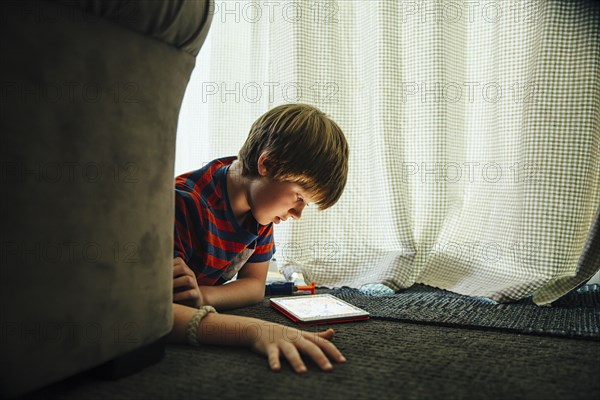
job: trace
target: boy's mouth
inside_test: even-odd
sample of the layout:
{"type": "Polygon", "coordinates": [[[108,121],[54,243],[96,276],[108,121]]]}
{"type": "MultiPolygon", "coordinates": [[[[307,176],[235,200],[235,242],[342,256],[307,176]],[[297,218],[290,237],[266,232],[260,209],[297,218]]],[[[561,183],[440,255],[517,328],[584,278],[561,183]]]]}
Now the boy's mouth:
{"type": "Polygon", "coordinates": [[[273,222],[276,224],[279,224],[281,222],[281,218],[277,216],[275,217],[273,222]]]}

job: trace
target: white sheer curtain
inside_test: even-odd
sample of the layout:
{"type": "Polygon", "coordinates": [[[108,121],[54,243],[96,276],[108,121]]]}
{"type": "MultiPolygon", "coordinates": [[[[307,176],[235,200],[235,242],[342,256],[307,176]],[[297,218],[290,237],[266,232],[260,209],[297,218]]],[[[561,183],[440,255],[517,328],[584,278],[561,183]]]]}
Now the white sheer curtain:
{"type": "Polygon", "coordinates": [[[178,132],[176,173],[195,169],[214,158],[237,153],[254,119],[274,105],[290,102],[311,103],[329,114],[343,128],[351,148],[349,180],[344,194],[336,206],[322,213],[308,207],[301,220],[276,226],[277,257],[289,269],[297,269],[319,285],[360,287],[372,283],[382,283],[397,290],[419,282],[463,294],[488,297],[504,302],[534,293],[538,304],[550,302],[592,276],[600,266],[579,264],[600,199],[600,45],[598,12],[582,3],[566,1],[294,1],[258,2],[217,0],[211,29],[184,99],[178,132]]]}

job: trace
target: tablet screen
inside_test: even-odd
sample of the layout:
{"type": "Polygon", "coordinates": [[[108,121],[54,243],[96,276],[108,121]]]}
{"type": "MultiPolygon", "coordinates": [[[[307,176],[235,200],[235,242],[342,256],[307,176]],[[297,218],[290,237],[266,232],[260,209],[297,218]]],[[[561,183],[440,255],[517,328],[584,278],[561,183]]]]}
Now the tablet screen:
{"type": "Polygon", "coordinates": [[[329,294],[322,295],[308,295],[279,298],[273,298],[271,301],[296,317],[302,321],[311,321],[361,316],[368,316],[369,313],[329,294]]]}

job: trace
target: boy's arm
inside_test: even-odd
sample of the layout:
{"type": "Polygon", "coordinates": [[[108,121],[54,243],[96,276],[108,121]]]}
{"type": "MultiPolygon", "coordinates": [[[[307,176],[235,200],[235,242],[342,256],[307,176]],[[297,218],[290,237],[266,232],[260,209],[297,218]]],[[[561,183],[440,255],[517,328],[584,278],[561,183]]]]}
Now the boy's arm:
{"type": "Polygon", "coordinates": [[[237,280],[220,286],[200,286],[200,290],[202,294],[203,304],[212,306],[219,310],[229,309],[253,304],[261,301],[264,297],[266,279],[270,262],[251,263],[247,263],[242,267],[238,273],[237,280]]]}
{"type": "MultiPolygon", "coordinates": [[[[303,373],[307,371],[306,367],[300,355],[302,353],[309,357],[323,370],[328,371],[333,368],[328,358],[341,362],[346,361],[342,354],[329,340],[335,332],[331,329],[321,332],[309,332],[253,318],[213,313],[208,313],[200,322],[195,335],[200,343],[216,345],[240,345],[248,347],[257,352],[267,356],[271,370],[277,370],[281,369],[280,358],[281,354],[286,358],[296,372],[303,373]]],[[[167,337],[168,342],[186,343],[186,329],[189,322],[198,310],[178,304],[173,304],[174,325],[167,337]]]]}

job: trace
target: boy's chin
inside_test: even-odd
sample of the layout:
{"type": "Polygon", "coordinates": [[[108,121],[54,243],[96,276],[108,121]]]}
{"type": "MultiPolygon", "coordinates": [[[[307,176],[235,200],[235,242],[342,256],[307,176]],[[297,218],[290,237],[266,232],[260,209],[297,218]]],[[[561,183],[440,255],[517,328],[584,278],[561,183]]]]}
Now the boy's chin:
{"type": "Polygon", "coordinates": [[[265,218],[261,220],[258,220],[259,224],[264,225],[268,225],[272,223],[274,224],[278,224],[284,221],[278,217],[276,217],[269,219],[270,218],[265,218]]]}

